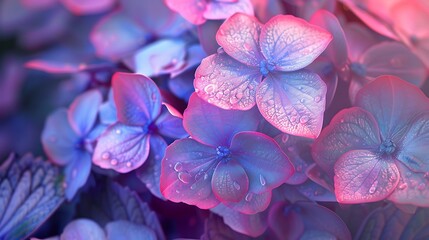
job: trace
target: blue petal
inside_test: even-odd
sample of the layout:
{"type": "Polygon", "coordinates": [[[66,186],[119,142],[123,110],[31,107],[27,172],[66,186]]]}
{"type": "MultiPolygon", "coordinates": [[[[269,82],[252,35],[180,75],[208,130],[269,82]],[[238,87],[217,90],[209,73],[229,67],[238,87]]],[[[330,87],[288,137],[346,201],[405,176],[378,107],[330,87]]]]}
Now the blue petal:
{"type": "Polygon", "coordinates": [[[71,222],[64,228],[63,232],[60,237],[62,239],[103,239],[105,238],[105,234],[103,230],[97,223],[92,220],[88,219],[78,219],[71,222]]]}
{"type": "Polygon", "coordinates": [[[150,135],[148,135],[142,127],[132,127],[118,123],[108,128],[101,136],[98,140],[98,142],[94,152],[92,161],[96,165],[102,168],[108,169],[112,169],[118,172],[123,173],[129,172],[141,166],[146,160],[149,154],[150,145],[149,144],[150,135]]]}
{"type": "Polygon", "coordinates": [[[187,137],[188,135],[183,126],[183,123],[182,118],[177,117],[172,115],[166,108],[163,108],[163,110],[159,117],[156,119],[155,123],[158,129],[159,133],[160,134],[164,136],[169,137],[174,139],[187,137]]]}
{"type": "Polygon", "coordinates": [[[143,239],[152,240],[156,240],[157,238],[154,232],[149,228],[143,225],[141,225],[127,221],[123,220],[120,220],[108,223],[105,227],[106,230],[107,240],[119,240],[123,239],[134,240],[143,239]]]}
{"type": "Polygon", "coordinates": [[[102,101],[102,97],[101,93],[97,90],[91,90],[80,95],[73,101],[68,110],[68,116],[69,122],[75,132],[82,137],[89,133],[93,126],[97,117],[98,109],[102,101]]]}
{"type": "Polygon", "coordinates": [[[99,108],[100,122],[103,124],[110,125],[115,123],[116,121],[117,123],[117,112],[113,97],[113,93],[112,88],[109,92],[108,99],[107,101],[101,104],[99,108]]]}
{"type": "Polygon", "coordinates": [[[117,109],[118,119],[123,123],[130,125],[138,125],[143,126],[152,122],[159,114],[161,110],[161,94],[156,84],[151,79],[141,75],[129,73],[123,73],[117,72],[112,79],[112,85],[115,104],[117,109]]]}
{"type": "Polygon", "coordinates": [[[65,167],[65,179],[64,183],[66,187],[65,189],[66,199],[71,200],[80,188],[85,185],[91,170],[91,156],[88,152],[83,152],[76,157],[79,157],[75,159],[71,162],[65,167]]]}
{"type": "Polygon", "coordinates": [[[218,199],[222,202],[238,202],[244,199],[249,187],[249,180],[245,171],[241,165],[235,160],[232,159],[226,162],[221,160],[217,165],[214,171],[211,183],[212,189],[217,199],[218,199]]]}

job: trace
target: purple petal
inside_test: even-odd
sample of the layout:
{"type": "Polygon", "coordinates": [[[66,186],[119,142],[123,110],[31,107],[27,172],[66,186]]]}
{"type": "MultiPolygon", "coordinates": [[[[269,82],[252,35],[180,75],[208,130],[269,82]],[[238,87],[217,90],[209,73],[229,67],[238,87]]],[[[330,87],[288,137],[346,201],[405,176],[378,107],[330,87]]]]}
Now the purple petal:
{"type": "Polygon", "coordinates": [[[113,7],[116,1],[117,0],[103,0],[93,1],[71,0],[61,0],[61,1],[68,10],[77,15],[94,14],[103,12],[113,7]]]}
{"type": "Polygon", "coordinates": [[[136,74],[116,72],[112,78],[112,85],[114,96],[115,104],[117,108],[118,117],[119,121],[129,125],[137,125],[144,126],[151,123],[159,114],[161,110],[161,94],[156,84],[149,78],[145,76],[136,74]]]}
{"type": "Polygon", "coordinates": [[[245,171],[239,163],[233,159],[226,162],[222,161],[219,162],[214,171],[211,183],[212,188],[216,198],[223,202],[238,202],[244,198],[248,190],[249,186],[249,180],[245,171]]]}
{"type": "Polygon", "coordinates": [[[67,225],[64,229],[62,234],[60,235],[61,239],[105,239],[105,234],[102,228],[95,222],[93,220],[80,218],[82,219],[80,219],[74,220],[68,224],[67,225]]]}
{"type": "Polygon", "coordinates": [[[206,9],[203,16],[207,19],[226,19],[232,16],[233,14],[238,13],[245,13],[245,14],[253,16],[254,12],[253,11],[253,6],[251,1],[249,0],[244,0],[224,1],[226,0],[221,1],[217,0],[219,1],[208,1],[206,9]]]}
{"type": "Polygon", "coordinates": [[[334,193],[322,186],[311,180],[308,180],[304,183],[296,186],[296,189],[302,194],[310,200],[312,201],[323,202],[335,202],[337,201],[335,196],[334,193]]]}
{"type": "Polygon", "coordinates": [[[304,20],[290,15],[279,15],[269,20],[263,27],[260,36],[260,46],[263,54],[270,64],[274,64],[277,70],[284,71],[292,71],[301,69],[313,62],[326,48],[332,39],[332,35],[325,30],[310,24],[304,20]]]}
{"type": "Polygon", "coordinates": [[[256,95],[256,99],[259,110],[266,120],[281,131],[289,134],[311,138],[316,138],[319,134],[321,130],[323,122],[323,114],[325,110],[326,92],[326,84],[322,81],[318,75],[308,71],[296,71],[298,72],[270,74],[259,86],[256,95]]]}
{"type": "Polygon", "coordinates": [[[198,25],[203,24],[206,20],[203,16],[203,14],[207,6],[207,4],[206,0],[166,0],[165,3],[170,9],[174,11],[179,13],[185,19],[193,24],[198,25]]]}
{"type": "Polygon", "coordinates": [[[259,44],[259,37],[262,25],[255,17],[241,13],[237,13],[225,21],[220,27],[216,35],[216,39],[219,44],[229,56],[242,63],[251,66],[259,66],[260,62],[264,59],[260,51],[259,44]]]}
{"type": "Polygon", "coordinates": [[[140,127],[133,127],[117,123],[108,128],[100,137],[94,152],[92,161],[96,165],[102,168],[114,170],[121,173],[127,173],[141,166],[146,160],[149,154],[150,145],[149,144],[150,136],[140,127]]]}
{"type": "Polygon", "coordinates": [[[99,113],[100,121],[102,124],[111,125],[117,122],[117,112],[113,97],[113,93],[112,88],[109,92],[108,96],[108,100],[100,105],[99,109],[99,113]]]}
{"type": "Polygon", "coordinates": [[[233,202],[222,203],[229,207],[241,213],[248,214],[256,214],[261,212],[267,209],[271,201],[272,195],[272,191],[268,191],[263,193],[257,194],[248,192],[245,197],[238,202],[237,203],[233,202]]]}
{"type": "Polygon", "coordinates": [[[186,42],[179,39],[162,39],[145,46],[141,50],[137,51],[131,56],[124,59],[124,62],[133,72],[147,76],[155,76],[163,74],[168,74],[182,68],[185,63],[186,49],[186,42]],[[169,51],[165,51],[165,49],[169,49],[169,51]]]}
{"type": "Polygon", "coordinates": [[[227,110],[223,110],[208,103],[199,98],[196,94],[193,94],[190,99],[188,106],[184,113],[183,125],[192,138],[203,143],[216,147],[219,146],[230,146],[231,138],[237,133],[243,131],[253,131],[257,129],[258,123],[260,118],[256,109],[252,109],[247,111],[227,110]]]}
{"type": "Polygon", "coordinates": [[[182,66],[178,69],[174,69],[171,73],[171,78],[177,77],[179,75],[186,72],[192,71],[194,75],[195,69],[207,55],[204,50],[200,44],[195,44],[187,47],[186,58],[182,66]]]}
{"type": "Polygon", "coordinates": [[[287,157],[273,139],[263,134],[255,132],[242,132],[235,135],[231,144],[231,158],[237,160],[243,167],[246,172],[249,179],[249,191],[255,193],[262,193],[273,189],[286,182],[289,177],[293,174],[294,168],[287,157]]]}
{"type": "Polygon", "coordinates": [[[361,57],[364,52],[372,46],[380,42],[378,35],[371,31],[363,25],[355,22],[351,22],[344,26],[344,31],[346,38],[348,46],[348,51],[349,57],[351,61],[357,61],[361,57]]]}
{"type": "Polygon", "coordinates": [[[312,148],[312,154],[315,162],[332,177],[335,162],[345,153],[351,150],[364,149],[377,149],[381,142],[379,134],[378,124],[372,115],[363,109],[357,107],[343,110],[336,114],[328,126],[324,129],[319,137],[315,141],[312,148]]]}
{"type": "Polygon", "coordinates": [[[163,108],[163,110],[159,117],[156,119],[155,123],[158,129],[159,133],[160,134],[164,136],[176,139],[181,138],[188,136],[188,134],[183,127],[182,118],[174,116],[165,108],[163,108]]]}
{"type": "Polygon", "coordinates": [[[429,103],[428,99],[419,88],[396,77],[392,76],[381,76],[372,82],[366,85],[358,94],[356,98],[356,105],[361,107],[370,112],[374,117],[377,120],[381,133],[383,139],[389,139],[395,142],[403,135],[397,134],[406,129],[411,119],[421,112],[429,111],[429,103]]]}
{"type": "Polygon", "coordinates": [[[211,209],[211,211],[223,217],[225,223],[230,227],[237,232],[253,237],[257,237],[263,234],[267,228],[267,212],[263,212],[256,214],[252,214],[250,215],[241,213],[225,206],[221,204],[216,207],[211,209]]]}
{"type": "Polygon", "coordinates": [[[208,21],[203,24],[198,26],[197,31],[198,29],[198,38],[201,45],[204,50],[207,54],[208,55],[215,54],[220,46],[218,44],[216,40],[216,35],[219,28],[224,21],[222,20],[210,20],[212,21],[208,21]]]}
{"type": "Polygon", "coordinates": [[[195,90],[193,84],[195,72],[195,69],[191,69],[184,72],[177,76],[169,78],[168,85],[170,91],[176,96],[183,100],[188,101],[191,95],[194,91],[195,90]]]}
{"type": "Polygon", "coordinates": [[[354,150],[346,153],[341,156],[334,166],[335,174],[334,183],[335,181],[335,192],[337,199],[340,203],[360,203],[380,201],[385,199],[393,192],[399,181],[399,172],[394,159],[385,159],[367,150],[354,150]]]}
{"type": "Polygon", "coordinates": [[[71,126],[75,132],[81,136],[84,136],[89,133],[93,126],[95,122],[97,115],[99,106],[100,106],[102,101],[102,97],[101,93],[97,90],[92,90],[87,92],[86,92],[76,98],[72,103],[69,108],[68,113],[68,119],[71,126]]]}
{"type": "Polygon", "coordinates": [[[60,165],[64,165],[72,161],[76,158],[77,151],[76,146],[80,139],[76,133],[73,130],[68,121],[67,114],[67,110],[63,109],[60,109],[51,114],[47,119],[45,126],[43,130],[41,139],[43,146],[45,152],[53,162],[60,165]]]}
{"type": "MultiPolygon", "coordinates": [[[[321,57],[317,58],[312,64],[308,66],[308,69],[319,75],[321,79],[325,82],[327,88],[326,99],[326,108],[328,108],[331,104],[335,96],[336,90],[337,90],[339,77],[338,73],[333,64],[329,59],[321,57]]],[[[352,81],[350,84],[354,83],[352,81]]]]}
{"type": "Polygon", "coordinates": [[[246,110],[252,108],[255,104],[255,94],[256,88],[260,82],[262,77],[258,69],[247,66],[235,60],[224,53],[212,55],[204,59],[196,70],[194,84],[195,90],[201,98],[216,106],[226,109],[233,109],[246,110]]]}
{"type": "Polygon", "coordinates": [[[285,202],[278,202],[273,205],[270,209],[269,216],[268,221],[269,219],[269,227],[275,234],[279,239],[285,238],[292,239],[300,239],[300,237],[304,232],[304,223],[302,218],[298,210],[290,206],[285,202]],[[286,213],[285,209],[289,210],[286,213]]]}
{"type": "Polygon", "coordinates": [[[183,202],[204,209],[212,208],[220,203],[213,194],[211,185],[211,181],[215,165],[217,161],[216,149],[212,147],[202,144],[192,139],[177,140],[167,147],[166,153],[162,161],[160,186],[162,194],[169,200],[176,202],[183,202]]]}
{"type": "Polygon", "coordinates": [[[70,201],[75,195],[80,188],[86,183],[91,170],[91,156],[88,152],[84,152],[76,156],[79,158],[76,158],[65,167],[65,174],[64,172],[65,177],[64,184],[66,187],[65,192],[66,198],[70,201]]]}
{"type": "Polygon", "coordinates": [[[123,220],[119,220],[112,222],[108,223],[105,227],[106,230],[107,240],[128,239],[139,239],[156,240],[157,238],[154,232],[149,228],[143,225],[138,224],[131,222],[123,220]]]}
{"type": "Polygon", "coordinates": [[[131,53],[146,42],[146,34],[139,25],[126,16],[120,13],[113,13],[113,14],[105,16],[93,29],[90,35],[90,39],[96,50],[98,56],[112,60],[118,60],[131,53]]]}

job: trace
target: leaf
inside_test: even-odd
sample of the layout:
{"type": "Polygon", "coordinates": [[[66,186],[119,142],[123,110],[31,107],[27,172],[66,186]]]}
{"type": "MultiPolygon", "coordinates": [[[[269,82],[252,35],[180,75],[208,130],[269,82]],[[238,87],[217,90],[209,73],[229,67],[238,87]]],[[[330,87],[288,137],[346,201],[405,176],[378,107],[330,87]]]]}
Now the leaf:
{"type": "Polygon", "coordinates": [[[263,54],[269,63],[274,64],[276,70],[283,71],[293,71],[301,69],[305,67],[315,60],[325,49],[332,39],[332,35],[325,30],[310,24],[304,20],[290,15],[279,15],[270,19],[262,28],[260,38],[260,47],[263,54]]]}
{"type": "Polygon", "coordinates": [[[39,158],[34,158],[30,153],[20,158],[18,158],[12,154],[0,167],[0,238],[6,240],[21,239],[25,239],[33,232],[44,222],[48,219],[51,214],[57,209],[64,199],[64,190],[61,183],[61,178],[57,168],[39,158]]]}
{"type": "Polygon", "coordinates": [[[256,101],[259,109],[264,118],[274,126],[283,132],[294,135],[310,138],[316,138],[320,133],[323,121],[323,114],[325,110],[326,94],[326,84],[322,81],[318,75],[304,70],[290,73],[282,73],[270,74],[258,87],[256,91],[256,101]]]}

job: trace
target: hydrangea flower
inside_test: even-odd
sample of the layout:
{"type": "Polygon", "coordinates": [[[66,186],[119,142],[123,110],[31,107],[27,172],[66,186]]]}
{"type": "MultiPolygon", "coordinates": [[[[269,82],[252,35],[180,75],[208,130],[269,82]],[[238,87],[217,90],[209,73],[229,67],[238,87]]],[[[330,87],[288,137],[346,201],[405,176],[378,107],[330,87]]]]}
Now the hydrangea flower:
{"type": "MultiPolygon", "coordinates": [[[[150,79],[142,75],[118,72],[113,76],[112,81],[113,95],[116,108],[118,121],[109,127],[99,138],[94,152],[93,159],[94,164],[106,169],[112,169],[118,172],[123,173],[129,172],[139,167],[145,162],[149,155],[150,146],[161,146],[166,145],[165,141],[162,136],[166,136],[172,138],[178,138],[186,136],[186,132],[183,129],[181,119],[173,115],[167,111],[161,111],[162,104],[161,99],[161,94],[155,83],[150,79]],[[159,141],[163,143],[159,144],[154,143],[159,141]]],[[[155,153],[162,154],[163,149],[154,149],[155,153]]]]}
{"type": "Polygon", "coordinates": [[[256,104],[264,118],[274,126],[286,133],[313,138],[319,135],[322,125],[325,106],[326,85],[316,73],[301,69],[308,65],[323,52],[333,37],[330,33],[301,19],[287,15],[278,15],[263,25],[255,18],[241,13],[237,13],[224,22],[217,33],[216,38],[223,51],[205,58],[197,69],[194,84],[196,91],[200,97],[212,104],[225,109],[248,110],[256,104]]]}
{"type": "Polygon", "coordinates": [[[48,117],[41,138],[44,149],[50,160],[58,165],[65,166],[65,179],[64,183],[66,187],[65,193],[68,200],[72,199],[78,189],[85,184],[89,175],[91,168],[91,154],[93,149],[92,145],[94,138],[91,133],[97,118],[98,109],[101,103],[102,99],[101,93],[97,90],[91,90],[77,97],[72,103],[68,109],[58,109],[48,117]]]}
{"type": "Polygon", "coordinates": [[[188,106],[184,114],[184,126],[191,138],[177,140],[168,147],[162,161],[161,176],[161,192],[168,199],[175,202],[182,202],[194,205],[204,209],[212,208],[222,203],[238,211],[249,214],[259,212],[267,208],[271,198],[271,190],[283,183],[293,174],[294,169],[288,158],[281,150],[273,139],[255,131],[259,122],[259,116],[254,109],[248,111],[224,110],[216,107],[200,99],[197,95],[193,94],[190,99],[188,106]]]}
{"type": "Polygon", "coordinates": [[[339,112],[316,140],[312,150],[314,159],[334,180],[336,198],[341,203],[357,203],[378,201],[388,199],[400,204],[411,204],[419,206],[429,206],[429,160],[427,156],[427,146],[429,137],[429,100],[418,88],[398,78],[391,76],[382,76],[365,86],[358,94],[356,100],[356,106],[339,112]]]}
{"type": "Polygon", "coordinates": [[[253,6],[250,0],[166,0],[165,2],[168,7],[182,15],[185,19],[193,24],[198,25],[202,24],[206,22],[206,20],[214,20],[225,19],[238,12],[247,13],[245,14],[253,15],[253,6]]]}

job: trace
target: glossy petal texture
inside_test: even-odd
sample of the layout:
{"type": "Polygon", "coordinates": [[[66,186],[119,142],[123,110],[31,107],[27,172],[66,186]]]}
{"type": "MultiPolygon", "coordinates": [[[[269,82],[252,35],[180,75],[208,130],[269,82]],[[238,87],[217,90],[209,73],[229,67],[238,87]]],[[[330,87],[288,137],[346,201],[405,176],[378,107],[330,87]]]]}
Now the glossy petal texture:
{"type": "Polygon", "coordinates": [[[243,168],[236,160],[233,159],[226,162],[221,160],[216,167],[214,171],[211,183],[213,192],[218,199],[222,202],[238,202],[244,198],[248,190],[249,186],[249,180],[245,171],[243,168]]]}
{"type": "Polygon", "coordinates": [[[377,149],[381,142],[379,134],[379,130],[377,122],[371,114],[363,109],[354,107],[352,108],[343,110],[336,114],[330,123],[322,132],[318,139],[316,139],[312,149],[312,154],[315,162],[331,176],[333,176],[333,170],[335,162],[345,153],[351,150],[364,149],[377,149]]]}
{"type": "Polygon", "coordinates": [[[122,220],[112,222],[108,223],[105,227],[106,230],[107,240],[116,240],[123,239],[134,240],[143,239],[152,240],[156,240],[157,238],[154,232],[149,228],[143,225],[139,225],[128,221],[122,220]]]}
{"type": "Polygon", "coordinates": [[[326,48],[332,39],[332,35],[328,32],[316,26],[310,24],[304,20],[290,15],[279,15],[272,18],[263,26],[260,37],[260,46],[263,54],[269,63],[274,64],[277,70],[284,71],[291,71],[298,70],[308,65],[316,59],[326,48]]]}
{"type": "Polygon", "coordinates": [[[68,10],[77,15],[92,14],[100,13],[105,11],[111,8],[115,4],[116,0],[105,0],[97,1],[75,0],[61,0],[61,1],[65,6],[68,10]]]}
{"type": "Polygon", "coordinates": [[[0,165],[0,239],[26,239],[34,231],[48,219],[51,214],[60,206],[64,199],[64,192],[61,183],[59,169],[45,161],[39,158],[35,158],[28,154],[19,159],[12,155],[0,165]]]}
{"type": "Polygon", "coordinates": [[[162,112],[159,116],[155,121],[155,124],[157,127],[159,134],[172,138],[182,138],[188,136],[188,134],[183,127],[182,118],[174,116],[165,108],[163,108],[162,112]]]}
{"type": "Polygon", "coordinates": [[[83,152],[76,156],[77,158],[65,167],[64,176],[65,174],[64,186],[66,186],[65,191],[66,198],[69,200],[73,199],[78,190],[86,183],[91,170],[91,156],[88,152],[83,152]]]}
{"type": "Polygon", "coordinates": [[[253,11],[253,6],[250,0],[238,0],[228,1],[222,0],[220,1],[209,1],[207,2],[207,6],[203,16],[207,19],[226,19],[230,17],[235,13],[244,13],[253,16],[254,12],[253,11]]]}
{"type": "Polygon", "coordinates": [[[169,200],[176,202],[183,202],[188,204],[195,205],[200,208],[207,209],[215,207],[219,202],[212,192],[211,182],[214,169],[218,161],[215,148],[202,144],[192,139],[177,140],[167,147],[164,159],[162,160],[161,173],[161,179],[160,183],[161,193],[169,200]]]}
{"type": "Polygon", "coordinates": [[[78,142],[80,138],[73,130],[69,123],[66,109],[59,109],[53,113],[47,118],[44,130],[43,130],[41,138],[44,150],[51,160],[55,163],[60,165],[64,165],[68,163],[73,161],[76,157],[76,149],[75,147],[78,142]]]}
{"type": "Polygon", "coordinates": [[[258,87],[256,95],[256,99],[259,110],[266,120],[281,131],[294,135],[312,138],[316,138],[319,134],[321,130],[323,121],[323,114],[325,109],[326,85],[317,74],[307,71],[300,71],[288,73],[280,73],[270,74],[258,87]]]}
{"type": "Polygon", "coordinates": [[[235,135],[231,144],[231,158],[237,160],[242,165],[248,176],[250,184],[249,185],[249,191],[255,193],[263,193],[279,186],[287,180],[294,173],[294,168],[285,154],[281,150],[275,141],[271,138],[263,134],[255,132],[242,132],[235,135]]]}
{"type": "Polygon", "coordinates": [[[199,96],[213,105],[226,109],[233,109],[246,110],[252,108],[255,104],[255,95],[256,89],[262,78],[261,74],[257,68],[247,66],[235,60],[224,53],[215,54],[203,59],[200,65],[196,70],[194,84],[195,90],[199,96]]]}
{"type": "Polygon", "coordinates": [[[371,83],[368,84],[357,94],[356,105],[361,107],[370,112],[377,121],[381,132],[381,136],[386,139],[398,140],[406,129],[409,123],[409,121],[419,113],[429,111],[429,99],[423,94],[419,88],[396,77],[390,76],[381,76],[371,83]]]}
{"type": "Polygon", "coordinates": [[[373,202],[383,200],[389,196],[398,184],[400,174],[394,159],[388,158],[383,158],[367,150],[353,150],[342,155],[336,163],[334,168],[335,172],[335,176],[334,180],[335,184],[335,192],[337,199],[340,203],[354,203],[373,202]]]}
{"type": "Polygon", "coordinates": [[[151,123],[159,114],[161,110],[161,94],[156,84],[151,79],[141,75],[129,73],[121,73],[119,72],[114,74],[112,81],[112,85],[115,104],[117,108],[117,112],[119,121],[128,125],[135,125],[144,126],[151,123]]]}
{"type": "Polygon", "coordinates": [[[146,160],[149,154],[150,145],[149,147],[150,136],[140,127],[133,127],[118,123],[108,128],[99,138],[93,156],[92,160],[94,164],[102,168],[109,169],[113,169],[118,172],[123,173],[129,172],[141,166],[146,160]]]}
{"type": "Polygon", "coordinates": [[[176,12],[177,12],[184,18],[191,23],[197,25],[199,25],[205,22],[206,20],[203,16],[203,14],[207,6],[207,1],[205,0],[166,0],[165,3],[170,9],[176,12]]]}
{"type": "Polygon", "coordinates": [[[259,36],[261,31],[262,25],[256,18],[242,13],[237,13],[226,20],[220,27],[216,35],[216,39],[219,44],[229,56],[240,62],[250,66],[259,66],[260,62],[264,60],[259,47],[259,36]]]}
{"type": "Polygon", "coordinates": [[[271,201],[272,195],[272,191],[268,191],[263,193],[258,194],[252,193],[251,192],[247,193],[245,197],[238,202],[237,203],[233,202],[230,202],[222,203],[229,207],[241,213],[248,214],[256,214],[266,210],[269,206],[271,201]]]}
{"type": "Polygon", "coordinates": [[[69,108],[68,113],[68,119],[70,124],[74,131],[82,137],[89,133],[93,126],[95,122],[97,115],[98,109],[101,104],[102,100],[102,94],[97,90],[91,90],[77,97],[72,103],[69,108]]]}
{"type": "Polygon", "coordinates": [[[258,112],[255,108],[247,111],[227,110],[223,110],[204,101],[195,94],[193,94],[189,101],[188,107],[184,113],[183,123],[184,127],[191,137],[202,143],[216,147],[219,146],[229,146],[234,135],[242,131],[252,131],[256,130],[260,119],[258,112]]]}
{"type": "Polygon", "coordinates": [[[102,228],[95,222],[93,220],[80,218],[82,219],[80,219],[74,220],[68,224],[67,225],[64,229],[63,232],[60,237],[62,239],[85,239],[92,240],[103,239],[107,238],[102,228]]]}

